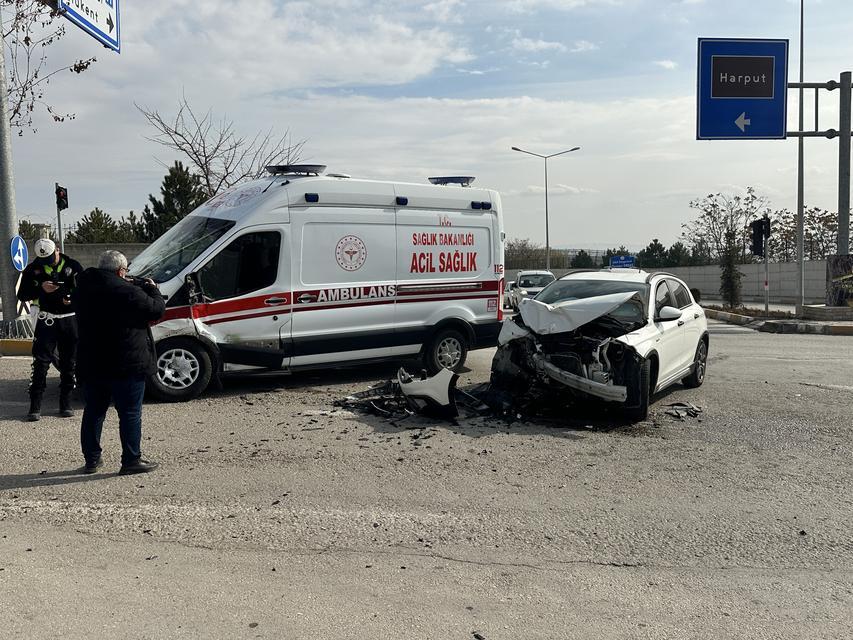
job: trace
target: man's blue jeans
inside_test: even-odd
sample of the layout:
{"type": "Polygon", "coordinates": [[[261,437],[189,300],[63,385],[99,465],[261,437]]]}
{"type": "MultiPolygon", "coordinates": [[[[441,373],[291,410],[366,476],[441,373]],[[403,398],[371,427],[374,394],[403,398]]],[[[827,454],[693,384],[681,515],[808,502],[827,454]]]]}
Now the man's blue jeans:
{"type": "Polygon", "coordinates": [[[119,418],[119,430],[122,449],[122,465],[132,464],[140,459],[142,403],[145,386],[145,377],[140,375],[124,378],[99,380],[95,379],[84,380],[83,388],[85,403],[81,426],[81,444],[84,457],[87,462],[97,461],[101,456],[100,438],[106,413],[112,401],[115,405],[119,418]]]}

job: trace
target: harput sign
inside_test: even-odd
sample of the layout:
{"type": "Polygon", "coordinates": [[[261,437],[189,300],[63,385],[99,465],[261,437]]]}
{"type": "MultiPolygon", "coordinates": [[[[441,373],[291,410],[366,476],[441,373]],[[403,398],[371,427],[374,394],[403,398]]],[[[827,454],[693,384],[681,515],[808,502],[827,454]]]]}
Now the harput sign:
{"type": "Polygon", "coordinates": [[[788,40],[722,39],[700,38],[698,48],[697,119],[697,139],[782,139],[786,137],[788,40]]]}

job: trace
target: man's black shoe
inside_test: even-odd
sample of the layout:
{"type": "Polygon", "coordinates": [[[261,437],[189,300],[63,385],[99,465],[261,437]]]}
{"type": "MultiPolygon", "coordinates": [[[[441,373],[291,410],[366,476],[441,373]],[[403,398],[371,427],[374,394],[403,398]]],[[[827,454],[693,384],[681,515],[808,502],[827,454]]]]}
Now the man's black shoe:
{"type": "Polygon", "coordinates": [[[83,468],[82,472],[86,474],[94,474],[97,470],[99,468],[103,466],[103,462],[101,458],[96,459],[98,460],[92,461],[87,461],[83,468]]]}
{"type": "Polygon", "coordinates": [[[59,415],[62,417],[74,417],[74,412],[71,407],[71,403],[70,392],[62,392],[60,396],[59,411],[59,415]]]}
{"type": "Polygon", "coordinates": [[[39,395],[31,397],[30,407],[27,418],[27,421],[32,422],[39,421],[41,417],[40,413],[41,409],[41,397],[42,396],[39,395]]]}
{"type": "Polygon", "coordinates": [[[153,471],[159,466],[157,463],[140,459],[135,462],[122,465],[119,471],[119,475],[125,475],[145,473],[153,471]]]}

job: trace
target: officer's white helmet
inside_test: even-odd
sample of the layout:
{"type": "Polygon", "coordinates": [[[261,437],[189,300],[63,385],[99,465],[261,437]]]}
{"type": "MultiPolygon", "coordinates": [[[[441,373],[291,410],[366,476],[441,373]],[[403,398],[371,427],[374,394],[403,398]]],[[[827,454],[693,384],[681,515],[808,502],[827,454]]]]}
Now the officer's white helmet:
{"type": "Polygon", "coordinates": [[[37,257],[42,258],[46,258],[54,255],[56,248],[55,243],[49,239],[40,239],[35,242],[34,250],[37,257]]]}

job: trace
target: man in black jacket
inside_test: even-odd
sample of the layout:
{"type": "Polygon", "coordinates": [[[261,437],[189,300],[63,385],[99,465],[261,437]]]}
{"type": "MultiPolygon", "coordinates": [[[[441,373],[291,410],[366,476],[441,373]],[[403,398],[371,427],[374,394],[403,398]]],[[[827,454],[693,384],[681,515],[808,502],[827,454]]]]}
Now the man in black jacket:
{"type": "Polygon", "coordinates": [[[27,417],[28,421],[38,421],[41,416],[42,397],[46,388],[46,378],[52,362],[60,371],[60,416],[72,417],[71,394],[75,386],[74,372],[77,343],[77,325],[71,303],[77,277],[83,270],[79,262],[60,252],[51,239],[41,239],[35,242],[35,260],[25,268],[17,295],[18,299],[25,302],[36,300],[39,307],[38,320],[35,329],[32,351],[33,359],[30,389],[30,409],[27,417]]]}
{"type": "Polygon", "coordinates": [[[81,443],[86,473],[93,473],[102,465],[100,439],[105,415],[112,400],[119,415],[119,427],[122,452],[120,475],[153,471],[158,465],[140,458],[142,404],[146,377],[155,372],[156,359],[148,324],[163,316],[165,308],[164,300],[153,280],[132,282],[126,278],[128,265],[126,257],[118,251],[107,251],[100,256],[98,269],[88,269],[79,276],[74,301],[79,331],[77,372],[83,386],[85,405],[81,427],[81,443]]]}

